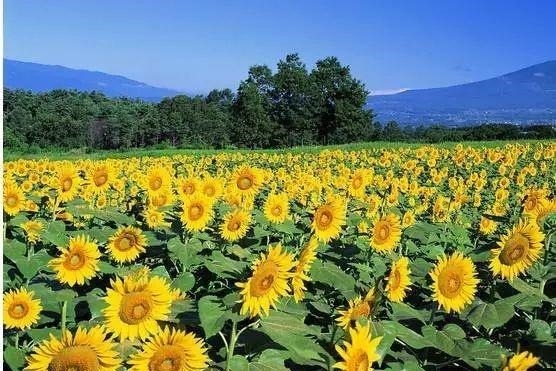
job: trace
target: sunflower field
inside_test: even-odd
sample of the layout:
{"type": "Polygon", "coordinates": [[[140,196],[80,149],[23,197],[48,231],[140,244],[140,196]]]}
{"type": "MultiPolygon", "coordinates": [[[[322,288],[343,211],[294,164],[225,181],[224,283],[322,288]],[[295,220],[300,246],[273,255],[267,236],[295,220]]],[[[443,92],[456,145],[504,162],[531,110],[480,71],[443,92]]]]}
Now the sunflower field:
{"type": "Polygon", "coordinates": [[[431,370],[450,369],[521,370],[556,367],[556,142],[512,143],[492,148],[462,146],[347,150],[333,149],[303,153],[216,153],[212,155],[64,161],[22,160],[3,163],[3,280],[4,368],[13,370],[48,371],[175,370],[269,371],[292,370],[431,370]]]}

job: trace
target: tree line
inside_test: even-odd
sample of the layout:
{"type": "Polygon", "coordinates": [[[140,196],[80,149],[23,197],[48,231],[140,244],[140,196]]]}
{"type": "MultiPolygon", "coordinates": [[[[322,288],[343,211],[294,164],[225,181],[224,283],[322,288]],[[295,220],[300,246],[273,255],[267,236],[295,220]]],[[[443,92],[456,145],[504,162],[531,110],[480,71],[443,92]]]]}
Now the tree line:
{"type": "Polygon", "coordinates": [[[18,150],[31,150],[39,148],[70,148],[123,149],[142,147],[221,148],[276,148],[322,144],[338,144],[376,140],[437,142],[444,141],[533,138],[555,138],[555,130],[549,126],[518,127],[511,125],[485,125],[468,128],[449,128],[440,126],[411,128],[401,127],[395,122],[381,124],[365,106],[368,93],[363,83],[352,76],[349,67],[342,65],[336,57],[329,57],[318,61],[310,72],[297,54],[289,54],[277,64],[275,73],[266,65],[252,66],[234,94],[230,89],[213,90],[205,96],[178,95],[155,103],[126,98],[109,98],[101,93],[60,90],[37,94],[28,91],[4,89],[4,148],[18,150]]]}

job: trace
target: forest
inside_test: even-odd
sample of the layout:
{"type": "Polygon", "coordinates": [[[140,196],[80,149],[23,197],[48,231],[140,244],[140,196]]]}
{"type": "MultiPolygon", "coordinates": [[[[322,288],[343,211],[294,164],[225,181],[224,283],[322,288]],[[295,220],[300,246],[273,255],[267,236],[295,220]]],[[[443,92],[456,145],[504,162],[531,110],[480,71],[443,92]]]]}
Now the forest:
{"type": "Polygon", "coordinates": [[[166,98],[159,102],[148,102],[127,98],[110,98],[99,92],[83,92],[67,90],[56,90],[38,94],[27,91],[4,89],[4,149],[31,152],[36,149],[58,148],[122,149],[152,147],[202,148],[280,148],[296,146],[338,144],[374,141],[416,141],[430,143],[448,141],[477,140],[546,139],[556,137],[556,129],[548,125],[533,125],[521,127],[508,124],[483,124],[471,127],[453,128],[437,125],[433,126],[403,127],[394,122],[380,123],[369,109],[365,107],[368,92],[362,82],[352,76],[350,68],[341,64],[337,57],[329,57],[318,61],[310,72],[297,54],[289,54],[277,64],[275,71],[265,65],[253,65],[235,93],[229,89],[213,90],[206,95],[189,96],[182,95],[166,98]]]}

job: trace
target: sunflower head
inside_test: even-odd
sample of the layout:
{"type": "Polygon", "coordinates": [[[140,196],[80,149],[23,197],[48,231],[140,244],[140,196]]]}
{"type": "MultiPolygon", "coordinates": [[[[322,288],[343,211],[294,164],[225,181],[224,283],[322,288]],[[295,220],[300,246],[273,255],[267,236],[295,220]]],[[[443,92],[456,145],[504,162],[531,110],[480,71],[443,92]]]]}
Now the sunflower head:
{"type": "Polygon", "coordinates": [[[288,217],[289,213],[289,201],[286,193],[275,194],[277,193],[271,193],[268,197],[264,205],[264,214],[267,220],[268,220],[272,223],[281,223],[285,221],[288,217]]]}
{"type": "Polygon", "coordinates": [[[56,338],[51,332],[50,339],[44,341],[33,349],[33,353],[27,359],[28,366],[23,370],[28,371],[44,370],[53,371],[78,370],[81,371],[89,370],[116,371],[121,365],[121,361],[118,350],[116,351],[117,344],[111,339],[103,326],[95,326],[88,330],[79,327],[73,335],[70,331],[66,331],[60,339],[56,338]]]}
{"type": "Polygon", "coordinates": [[[268,315],[270,307],[275,308],[277,302],[280,297],[287,295],[290,290],[288,284],[288,280],[293,276],[290,272],[295,265],[293,256],[282,248],[280,244],[269,248],[268,254],[261,254],[261,257],[254,262],[252,276],[245,282],[236,284],[241,290],[242,301],[241,314],[247,314],[252,317],[263,314],[268,315]]]}
{"type": "Polygon", "coordinates": [[[57,279],[62,283],[66,283],[73,287],[76,284],[83,285],[85,281],[94,277],[98,268],[98,263],[100,255],[97,245],[94,241],[90,240],[88,236],[80,235],[70,238],[68,249],[62,248],[61,251],[62,253],[60,257],[52,259],[49,264],[56,273],[57,279]]]}
{"type": "Polygon", "coordinates": [[[183,203],[183,210],[181,216],[181,220],[187,230],[192,231],[200,231],[207,227],[208,224],[212,219],[214,215],[213,204],[213,199],[210,198],[201,193],[198,193],[190,197],[184,198],[183,203]]]}
{"type": "Polygon", "coordinates": [[[348,308],[345,310],[339,310],[340,316],[336,320],[341,327],[345,329],[351,327],[353,323],[362,318],[370,319],[376,308],[376,300],[375,291],[374,287],[371,287],[363,299],[361,296],[356,296],[355,298],[348,301],[348,308]]]}
{"type": "Polygon", "coordinates": [[[327,202],[317,207],[313,215],[312,230],[317,238],[321,241],[326,243],[332,239],[337,237],[341,234],[342,227],[345,223],[346,215],[346,205],[344,201],[337,197],[330,197],[327,202]]]}
{"type": "Polygon", "coordinates": [[[294,300],[298,302],[303,299],[304,295],[305,287],[304,281],[310,281],[308,273],[313,262],[316,258],[316,251],[318,247],[318,240],[313,236],[305,246],[299,255],[298,260],[295,266],[295,272],[292,278],[292,285],[294,300]]]}
{"type": "Polygon", "coordinates": [[[72,200],[75,198],[79,190],[81,183],[81,179],[79,176],[78,171],[72,164],[66,164],[62,165],[58,171],[57,184],[58,195],[59,201],[64,202],[72,200]]]}
{"type": "Polygon", "coordinates": [[[129,364],[132,366],[130,371],[140,371],[144,370],[159,371],[198,371],[205,370],[208,366],[209,359],[207,355],[207,350],[204,341],[193,334],[179,330],[171,329],[167,328],[155,334],[146,342],[142,344],[140,351],[132,355],[129,364]]]}
{"type": "Polygon", "coordinates": [[[526,371],[531,368],[538,364],[540,358],[535,356],[531,353],[527,351],[517,353],[508,360],[505,359],[502,366],[501,371],[526,371]]]}
{"type": "Polygon", "coordinates": [[[30,243],[34,243],[38,241],[39,239],[40,234],[44,228],[44,223],[39,220],[29,220],[29,221],[22,223],[21,226],[22,228],[25,232],[27,239],[30,243]]]}
{"type": "Polygon", "coordinates": [[[246,235],[251,221],[251,214],[245,211],[240,209],[236,209],[224,217],[224,220],[220,227],[221,233],[222,238],[228,241],[236,241],[240,239],[246,235]]]}
{"type": "Polygon", "coordinates": [[[114,235],[110,237],[107,249],[114,260],[119,263],[122,263],[134,261],[139,255],[141,253],[145,251],[145,247],[147,243],[147,239],[140,229],[129,226],[127,227],[120,227],[114,235]]]}
{"type": "Polygon", "coordinates": [[[362,325],[360,323],[356,323],[356,328],[349,328],[350,342],[344,341],[344,348],[336,344],[336,350],[343,360],[333,365],[334,369],[335,368],[347,371],[365,371],[372,370],[372,364],[380,359],[377,349],[382,339],[382,337],[371,338],[371,333],[370,324],[362,325]]]}
{"type": "Polygon", "coordinates": [[[409,260],[407,257],[403,257],[393,263],[388,279],[388,282],[386,286],[386,294],[389,299],[394,302],[402,302],[406,296],[406,292],[411,284],[410,277],[409,260]]]}
{"type": "Polygon", "coordinates": [[[526,220],[522,220],[498,241],[498,248],[492,249],[492,258],[489,266],[494,275],[501,275],[503,278],[511,280],[520,274],[524,273],[540,256],[543,248],[544,234],[536,223],[526,220]]]}
{"type": "Polygon", "coordinates": [[[370,241],[371,247],[380,252],[385,252],[394,250],[394,249],[401,238],[401,222],[399,217],[394,214],[388,214],[377,220],[374,224],[372,230],[371,243],[370,241]]]}
{"type": "Polygon", "coordinates": [[[263,175],[261,169],[254,168],[247,166],[245,166],[240,168],[236,169],[232,177],[233,187],[236,191],[243,195],[250,197],[254,197],[257,193],[262,184],[263,179],[263,175]]]}
{"type": "Polygon", "coordinates": [[[25,205],[25,198],[22,190],[19,188],[15,182],[5,181],[3,188],[3,207],[5,212],[9,215],[15,215],[23,209],[25,205]]]}
{"type": "Polygon", "coordinates": [[[470,258],[464,256],[460,252],[456,252],[448,257],[444,256],[440,258],[430,274],[433,280],[433,298],[447,311],[461,312],[465,306],[473,301],[477,285],[479,281],[476,277],[475,267],[470,258]]]}
{"type": "Polygon", "coordinates": [[[34,293],[33,291],[28,291],[23,287],[19,289],[9,291],[3,294],[3,321],[7,329],[14,328],[21,329],[25,329],[29,328],[39,320],[39,315],[42,309],[42,306],[39,299],[33,299],[34,293]]]}

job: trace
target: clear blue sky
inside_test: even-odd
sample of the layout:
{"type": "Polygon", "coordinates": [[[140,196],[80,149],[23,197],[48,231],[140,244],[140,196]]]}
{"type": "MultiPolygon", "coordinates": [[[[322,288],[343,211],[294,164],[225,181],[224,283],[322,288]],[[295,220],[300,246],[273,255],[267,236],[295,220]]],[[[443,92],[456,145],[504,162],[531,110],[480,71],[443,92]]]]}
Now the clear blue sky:
{"type": "Polygon", "coordinates": [[[278,60],[290,52],[298,52],[310,69],[319,58],[334,55],[350,66],[353,74],[364,82],[369,90],[382,90],[444,86],[487,78],[508,72],[533,64],[556,58],[556,0],[488,0],[328,1],[322,0],[258,1],[80,0],[4,0],[4,54],[6,58],[101,71],[121,75],[154,85],[203,94],[213,88],[237,88],[239,81],[245,78],[249,65],[266,64],[274,68],[278,60]]]}

